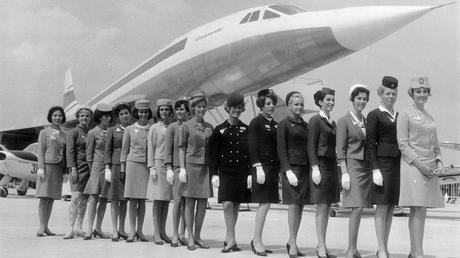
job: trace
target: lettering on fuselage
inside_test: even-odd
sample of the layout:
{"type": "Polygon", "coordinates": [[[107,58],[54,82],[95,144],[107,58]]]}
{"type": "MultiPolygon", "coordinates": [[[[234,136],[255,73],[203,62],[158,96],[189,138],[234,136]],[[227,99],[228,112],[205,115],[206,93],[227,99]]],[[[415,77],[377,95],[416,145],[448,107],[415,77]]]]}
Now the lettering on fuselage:
{"type": "Polygon", "coordinates": [[[34,164],[32,164],[31,174],[33,175],[37,174],[37,170],[38,170],[37,164],[32,163],[34,164]]]}
{"type": "Polygon", "coordinates": [[[210,36],[219,32],[224,28],[221,27],[215,30],[200,36],[196,37],[195,40],[196,41],[198,41],[210,36]]]}

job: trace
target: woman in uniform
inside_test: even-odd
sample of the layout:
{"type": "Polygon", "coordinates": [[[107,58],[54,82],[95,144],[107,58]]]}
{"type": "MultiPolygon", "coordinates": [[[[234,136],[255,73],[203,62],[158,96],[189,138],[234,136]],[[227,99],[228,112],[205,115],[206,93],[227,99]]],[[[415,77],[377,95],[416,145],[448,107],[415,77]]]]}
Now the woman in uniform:
{"type": "Polygon", "coordinates": [[[362,113],[368,101],[369,95],[369,91],[366,86],[360,84],[356,84],[350,87],[350,99],[354,108],[338,120],[336,142],[337,140],[337,157],[339,160],[342,172],[342,186],[344,190],[344,195],[343,206],[351,209],[349,220],[349,224],[347,257],[360,257],[357,247],[357,240],[362,211],[365,207],[371,207],[370,199],[370,195],[372,179],[368,161],[365,155],[366,121],[362,113]]]}
{"type": "Polygon", "coordinates": [[[277,141],[277,151],[281,167],[282,193],[282,197],[283,203],[288,205],[288,216],[289,238],[286,247],[289,257],[293,257],[304,256],[304,254],[300,253],[297,246],[297,235],[301,221],[303,212],[303,206],[309,203],[309,170],[307,154],[307,141],[308,131],[307,124],[301,116],[304,112],[304,98],[298,91],[292,91],[287,94],[285,101],[290,112],[287,117],[278,123],[276,143],[277,141]]]}
{"type": "Polygon", "coordinates": [[[50,126],[40,131],[38,139],[38,150],[37,154],[38,158],[38,165],[36,191],[36,197],[40,199],[38,212],[40,225],[39,229],[36,235],[42,238],[45,234],[51,236],[55,234],[50,231],[48,225],[52,210],[54,200],[60,199],[62,195],[62,185],[64,176],[67,176],[65,168],[65,134],[62,132],[60,127],[66,120],[65,114],[63,108],[59,106],[49,108],[47,119],[50,124],[50,126]]]}
{"type": "Polygon", "coordinates": [[[147,100],[136,100],[133,115],[137,120],[137,122],[127,127],[124,133],[122,143],[122,148],[120,160],[121,164],[121,171],[126,173],[124,196],[129,202],[129,221],[131,229],[131,233],[126,241],[131,243],[136,238],[144,242],[148,241],[142,232],[145,215],[145,202],[147,195],[147,190],[149,175],[147,164],[147,141],[149,126],[149,120],[152,118],[153,114],[150,108],[150,102],[147,100]]]}
{"type": "Polygon", "coordinates": [[[396,120],[398,113],[394,111],[394,103],[396,102],[398,81],[395,77],[385,76],[382,80],[382,84],[378,86],[377,93],[381,100],[381,105],[369,113],[367,117],[366,134],[366,153],[372,170],[373,178],[373,182],[371,196],[372,203],[377,205],[375,213],[375,226],[378,244],[378,249],[377,256],[385,258],[390,256],[388,250],[388,240],[392,222],[394,206],[398,204],[399,199],[400,177],[400,152],[398,146],[396,135],[396,120]]]}
{"type": "Polygon", "coordinates": [[[324,87],[313,95],[315,104],[320,108],[319,114],[312,117],[309,121],[308,133],[307,150],[310,165],[312,169],[310,181],[310,202],[316,204],[316,231],[318,242],[316,253],[318,257],[336,258],[335,255],[329,254],[326,242],[326,235],[331,205],[340,201],[339,176],[337,168],[336,141],[336,124],[331,118],[330,112],[333,110],[335,103],[335,91],[324,87]]]}
{"type": "Polygon", "coordinates": [[[85,188],[89,178],[90,172],[88,164],[86,160],[86,138],[89,130],[89,126],[93,113],[88,107],[82,107],[77,110],[75,116],[78,121],[78,125],[67,133],[66,138],[66,156],[67,166],[70,171],[71,191],[71,202],[69,208],[69,220],[71,228],[69,232],[64,237],[64,239],[70,239],[74,237],[74,227],[76,221],[77,227],[76,233],[79,235],[84,236],[82,225],[86,210],[88,197],[82,194],[85,188]]]}
{"type": "Polygon", "coordinates": [[[174,202],[172,219],[173,223],[173,233],[171,241],[171,247],[177,247],[179,242],[183,245],[188,245],[184,238],[185,230],[184,202],[180,191],[179,170],[180,166],[179,159],[179,138],[182,132],[182,127],[188,119],[188,114],[190,111],[188,100],[183,98],[176,101],[174,105],[176,117],[177,121],[169,125],[166,132],[165,141],[165,155],[164,161],[167,168],[167,179],[170,185],[172,185],[172,193],[174,202]],[[179,224],[182,218],[181,228],[179,233],[179,224]]]}
{"type": "Polygon", "coordinates": [[[172,197],[172,192],[171,185],[167,182],[166,173],[166,167],[164,163],[165,137],[166,131],[173,115],[172,108],[172,100],[168,99],[159,99],[157,102],[157,117],[159,121],[150,127],[148,139],[148,166],[150,170],[150,181],[151,179],[150,190],[151,195],[150,197],[153,201],[153,206],[152,210],[154,230],[153,241],[158,245],[162,245],[163,241],[167,243],[171,242],[165,231],[165,227],[168,213],[169,203],[172,197]]]}
{"type": "Polygon", "coordinates": [[[184,123],[180,140],[179,148],[180,169],[179,178],[182,183],[180,191],[185,198],[185,212],[186,224],[188,235],[188,250],[195,250],[197,245],[201,248],[209,248],[201,238],[201,231],[206,211],[207,198],[213,197],[208,167],[209,151],[209,139],[213,131],[212,125],[203,120],[207,108],[208,102],[203,92],[197,92],[191,95],[190,105],[193,115],[192,119],[184,123]],[[196,205],[196,214],[195,211],[195,203],[196,205]]]}
{"type": "Polygon", "coordinates": [[[235,234],[235,228],[238,217],[240,203],[246,203],[250,201],[250,192],[248,182],[250,175],[250,162],[248,150],[248,126],[238,119],[245,110],[244,96],[238,93],[233,93],[226,99],[225,109],[228,114],[228,119],[216,127],[211,138],[211,162],[210,166],[213,176],[212,180],[215,187],[218,187],[218,201],[223,204],[224,217],[226,228],[226,235],[224,243],[224,247],[220,252],[225,253],[242,250],[237,245],[235,234]]]}
{"type": "Polygon", "coordinates": [[[441,160],[440,146],[437,134],[436,124],[433,118],[425,109],[425,105],[431,93],[431,89],[427,76],[413,78],[408,92],[414,103],[412,106],[407,108],[400,113],[397,119],[397,138],[402,155],[401,160],[401,183],[399,205],[402,206],[410,207],[409,224],[410,242],[411,244],[409,257],[424,257],[423,246],[424,228],[427,208],[440,208],[445,206],[441,196],[438,174],[442,171],[443,167],[441,160]]]}
{"type": "Polygon", "coordinates": [[[90,171],[90,177],[85,189],[84,194],[89,195],[88,212],[88,225],[84,240],[90,240],[92,237],[109,238],[107,235],[103,234],[101,227],[106,208],[107,200],[108,185],[106,185],[105,176],[104,153],[106,140],[107,130],[110,125],[111,121],[112,110],[110,106],[101,102],[96,108],[93,119],[98,125],[89,131],[86,140],[86,158],[90,171]],[[93,223],[96,216],[96,209],[97,211],[97,216],[96,227],[93,232],[93,223]]]}
{"type": "Polygon", "coordinates": [[[125,222],[127,206],[127,202],[124,197],[124,174],[120,173],[120,158],[123,136],[125,129],[130,124],[131,116],[129,105],[124,103],[122,103],[115,106],[113,110],[114,115],[118,117],[119,121],[116,125],[108,129],[107,134],[104,156],[105,166],[105,177],[109,184],[108,196],[107,197],[111,202],[112,235],[112,241],[118,241],[119,238],[127,239],[127,236],[125,232],[125,222]],[[118,226],[117,220],[120,222],[118,226]]]}
{"type": "Polygon", "coordinates": [[[280,168],[277,152],[276,135],[276,130],[277,124],[272,117],[277,101],[277,97],[271,89],[265,89],[258,92],[258,96],[256,103],[260,110],[260,114],[252,120],[248,127],[249,133],[248,137],[249,151],[252,167],[252,178],[251,182],[252,188],[251,201],[259,204],[256,215],[254,233],[251,243],[251,248],[255,255],[264,256],[273,251],[265,248],[262,238],[262,234],[266,216],[271,203],[279,203],[278,183],[279,179],[278,175],[280,168]]]}

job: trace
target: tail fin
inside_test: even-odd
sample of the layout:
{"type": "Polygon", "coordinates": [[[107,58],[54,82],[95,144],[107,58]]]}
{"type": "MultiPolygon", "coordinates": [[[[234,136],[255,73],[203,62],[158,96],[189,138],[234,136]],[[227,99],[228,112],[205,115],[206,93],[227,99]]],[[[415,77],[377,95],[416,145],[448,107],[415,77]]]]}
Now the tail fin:
{"type": "Polygon", "coordinates": [[[70,111],[75,110],[75,107],[79,106],[75,96],[73,84],[72,77],[71,69],[69,67],[65,73],[65,81],[63,97],[63,105],[65,113],[67,113],[70,111]]]}

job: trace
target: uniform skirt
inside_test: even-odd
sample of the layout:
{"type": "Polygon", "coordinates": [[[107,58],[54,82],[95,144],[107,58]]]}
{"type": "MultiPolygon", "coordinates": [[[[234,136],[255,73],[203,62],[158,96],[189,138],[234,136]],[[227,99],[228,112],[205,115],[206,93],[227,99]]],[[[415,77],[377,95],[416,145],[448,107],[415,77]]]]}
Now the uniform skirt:
{"type": "Polygon", "coordinates": [[[343,205],[346,208],[354,208],[358,207],[365,208],[371,207],[371,189],[372,179],[371,172],[368,161],[366,160],[347,159],[347,168],[350,179],[350,190],[344,190],[344,194],[343,205]]]}
{"type": "Polygon", "coordinates": [[[149,177],[149,171],[145,162],[127,161],[125,170],[126,172],[126,176],[124,192],[124,198],[146,199],[147,195],[147,189],[149,177]]]}
{"type": "Polygon", "coordinates": [[[101,162],[93,162],[92,165],[90,176],[88,182],[84,191],[84,194],[99,195],[100,195],[100,198],[107,198],[109,189],[108,185],[106,185],[105,176],[105,165],[101,162]]]}
{"type": "Polygon", "coordinates": [[[292,186],[289,182],[286,173],[281,173],[282,191],[282,202],[285,204],[309,204],[309,174],[310,174],[308,166],[291,165],[291,169],[296,176],[298,180],[298,186],[292,186]]]}
{"type": "Polygon", "coordinates": [[[166,173],[166,167],[164,164],[164,160],[162,159],[158,159],[156,160],[155,161],[155,166],[157,173],[157,178],[158,179],[154,180],[150,177],[149,184],[148,195],[150,200],[154,200],[169,201],[172,199],[172,187],[167,180],[166,173]]]}
{"type": "Polygon", "coordinates": [[[85,161],[77,160],[76,165],[77,173],[78,177],[76,182],[74,184],[70,178],[71,184],[71,192],[84,192],[85,189],[89,178],[90,177],[90,173],[88,163],[85,161]]]}
{"type": "Polygon", "coordinates": [[[44,180],[37,178],[36,191],[36,198],[49,198],[57,200],[61,198],[62,196],[63,175],[66,169],[58,164],[45,164],[45,176],[44,180]]]}
{"type": "Polygon", "coordinates": [[[254,167],[252,170],[252,182],[251,203],[279,203],[279,195],[278,186],[279,178],[278,173],[279,175],[280,168],[279,164],[262,164],[263,169],[265,173],[265,180],[264,184],[257,184],[256,170],[254,167]]]}
{"type": "Polygon", "coordinates": [[[375,184],[372,184],[372,189],[371,200],[373,204],[398,205],[399,201],[400,185],[400,158],[393,158],[377,157],[378,168],[380,169],[383,179],[383,186],[379,186],[375,184]]]}
{"type": "Polygon", "coordinates": [[[220,171],[219,178],[218,198],[218,202],[228,201],[238,203],[246,203],[250,202],[250,189],[247,188],[248,166],[240,168],[233,168],[227,169],[220,171]]]}
{"type": "Polygon", "coordinates": [[[309,179],[310,187],[310,202],[315,204],[322,203],[330,204],[332,203],[336,203],[340,201],[340,193],[339,176],[337,168],[337,160],[334,158],[330,158],[318,157],[318,166],[320,171],[321,177],[321,181],[319,185],[315,185],[310,175],[310,181],[309,179]]]}
{"type": "Polygon", "coordinates": [[[118,164],[115,164],[111,165],[111,181],[110,183],[106,182],[107,183],[105,184],[109,186],[107,198],[111,200],[125,200],[124,197],[124,180],[122,180],[121,175],[120,168],[122,167],[118,164]]]}
{"type": "Polygon", "coordinates": [[[178,167],[176,168],[174,168],[174,179],[172,188],[172,192],[173,200],[176,202],[180,201],[182,199],[181,184],[182,184],[179,180],[179,176],[180,168],[178,167]]]}
{"type": "MultiPolygon", "coordinates": [[[[409,164],[403,159],[401,159],[401,168],[400,179],[401,185],[399,203],[400,206],[420,206],[430,208],[441,208],[445,206],[441,195],[439,179],[437,176],[430,178],[425,177],[415,166],[409,164]]],[[[436,169],[436,162],[434,158],[419,158],[421,161],[432,169],[436,169]]]]}
{"type": "Polygon", "coordinates": [[[180,189],[183,197],[196,198],[208,198],[213,197],[211,182],[210,178],[209,173],[208,165],[198,164],[194,164],[186,163],[187,179],[186,183],[182,183],[180,189]]]}

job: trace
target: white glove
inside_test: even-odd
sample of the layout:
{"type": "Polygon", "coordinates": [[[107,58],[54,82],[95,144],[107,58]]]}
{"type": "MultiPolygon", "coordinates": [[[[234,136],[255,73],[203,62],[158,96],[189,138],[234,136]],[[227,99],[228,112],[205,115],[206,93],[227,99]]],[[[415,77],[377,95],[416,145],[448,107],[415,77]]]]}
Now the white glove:
{"type": "Polygon", "coordinates": [[[348,190],[350,189],[350,180],[349,175],[348,173],[344,173],[343,175],[342,173],[341,184],[343,189],[348,190]]]}
{"type": "Polygon", "coordinates": [[[155,181],[157,178],[157,172],[155,168],[154,167],[150,167],[150,177],[155,181]]]}
{"type": "Polygon", "coordinates": [[[317,167],[316,165],[312,167],[312,181],[313,181],[315,185],[319,185],[321,181],[321,175],[318,165],[317,167]]]}
{"type": "Polygon", "coordinates": [[[373,180],[374,184],[378,185],[379,186],[383,186],[383,178],[380,170],[379,169],[375,169],[374,171],[373,169],[373,180]]]}
{"type": "Polygon", "coordinates": [[[111,183],[111,177],[112,173],[110,169],[109,168],[105,168],[105,180],[110,183],[111,183]]]}
{"type": "Polygon", "coordinates": [[[298,180],[296,176],[293,172],[292,170],[287,170],[286,173],[286,175],[290,185],[294,186],[294,187],[298,185],[298,180]]]}
{"type": "Polygon", "coordinates": [[[250,174],[247,178],[247,189],[251,189],[252,187],[252,177],[250,174]]]}
{"type": "Polygon", "coordinates": [[[265,182],[265,173],[262,166],[257,166],[256,169],[256,180],[258,184],[264,184],[265,182]]]}
{"type": "Polygon", "coordinates": [[[187,177],[186,175],[187,173],[185,168],[180,168],[179,177],[179,181],[182,183],[186,183],[187,181],[187,177]]]}
{"type": "Polygon", "coordinates": [[[218,188],[220,183],[219,178],[217,175],[213,175],[212,178],[212,183],[214,187],[218,188]]]}
{"type": "Polygon", "coordinates": [[[45,179],[45,173],[44,169],[40,168],[37,170],[37,177],[42,180],[45,179]]]}
{"type": "Polygon", "coordinates": [[[63,174],[63,183],[67,183],[69,179],[69,175],[66,173],[67,174],[63,174]]]}
{"type": "Polygon", "coordinates": [[[168,168],[167,171],[167,178],[166,178],[169,184],[172,185],[173,185],[174,181],[174,171],[172,169],[168,168]]]}

